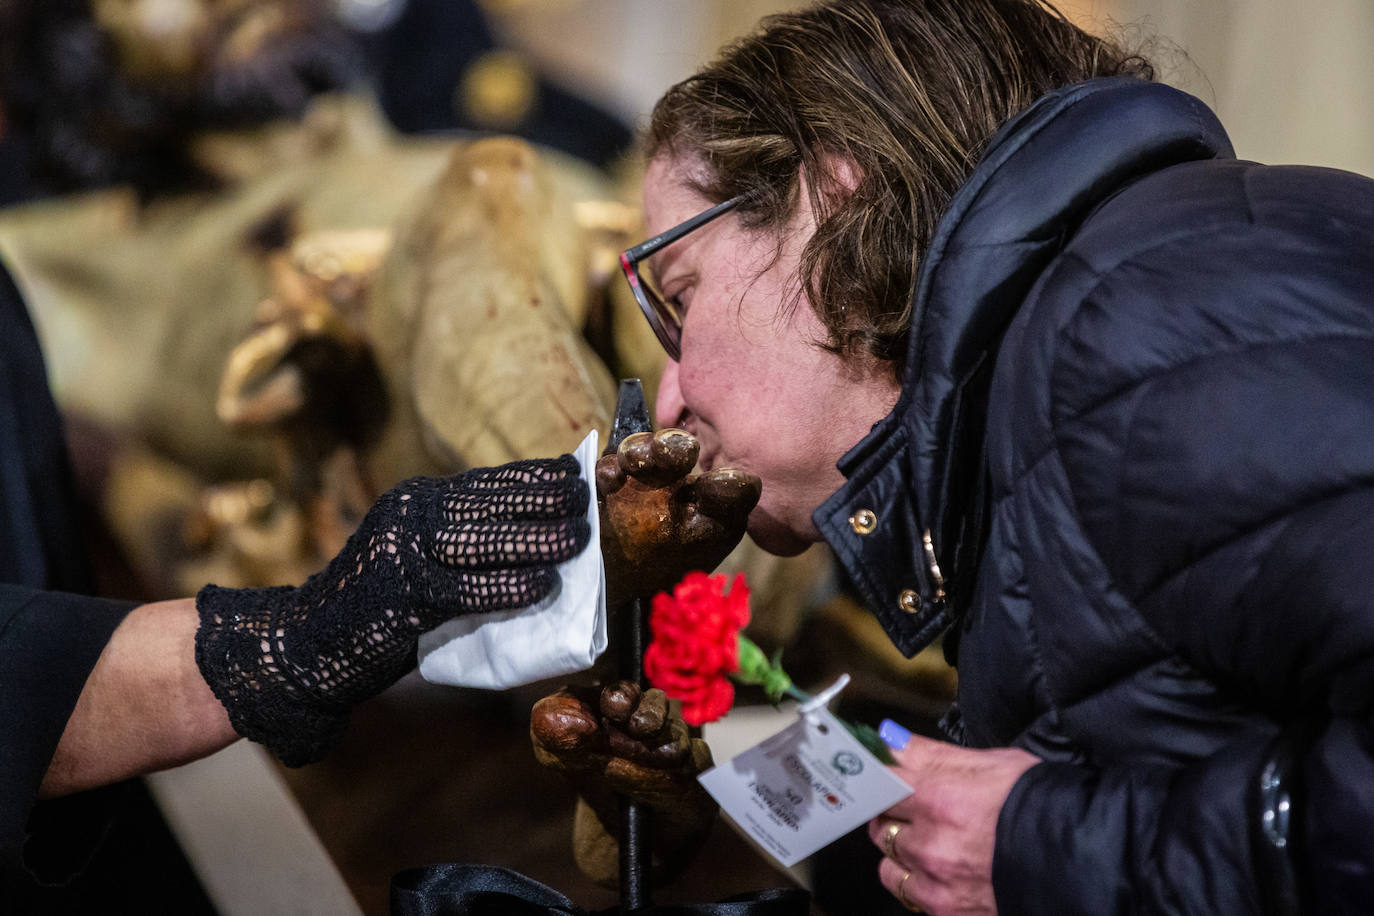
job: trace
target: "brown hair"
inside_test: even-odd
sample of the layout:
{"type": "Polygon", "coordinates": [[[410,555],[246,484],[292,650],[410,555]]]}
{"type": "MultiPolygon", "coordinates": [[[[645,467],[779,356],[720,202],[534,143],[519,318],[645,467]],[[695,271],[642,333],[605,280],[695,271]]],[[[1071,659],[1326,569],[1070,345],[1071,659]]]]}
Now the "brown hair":
{"type": "Polygon", "coordinates": [[[801,284],[831,337],[823,344],[846,357],[874,357],[892,362],[900,378],[911,317],[911,290],[916,266],[955,190],[967,179],[997,127],[1050,90],[1106,74],[1154,78],[1150,63],[1076,27],[1052,6],[1038,0],[833,0],[803,11],[767,17],[755,33],[726,47],[719,59],[669,90],[655,106],[645,140],[649,158],[666,154],[703,167],[686,180],[711,201],[750,194],[741,211],[750,226],[780,229],[793,217],[799,194],[799,169],[820,179],[807,182],[819,226],[801,254],[801,284]],[[853,164],[853,188],[832,170],[836,160],[853,164]]]}

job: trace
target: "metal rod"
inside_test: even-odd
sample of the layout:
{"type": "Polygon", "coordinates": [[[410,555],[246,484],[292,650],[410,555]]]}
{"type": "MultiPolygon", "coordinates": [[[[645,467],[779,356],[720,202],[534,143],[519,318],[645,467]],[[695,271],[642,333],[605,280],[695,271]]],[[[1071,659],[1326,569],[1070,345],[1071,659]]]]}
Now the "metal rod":
{"type": "MultiPolygon", "coordinates": [[[[652,810],[647,806],[622,796],[620,802],[619,885],[621,913],[628,912],[650,905],[650,880],[652,837],[652,810]]],[[[632,598],[612,619],[619,619],[619,625],[611,635],[620,678],[643,685],[643,655],[647,642],[647,601],[632,598]]],[[[625,437],[636,432],[651,431],[652,427],[640,380],[627,379],[620,382],[616,412],[606,452],[614,451],[625,437]]]]}

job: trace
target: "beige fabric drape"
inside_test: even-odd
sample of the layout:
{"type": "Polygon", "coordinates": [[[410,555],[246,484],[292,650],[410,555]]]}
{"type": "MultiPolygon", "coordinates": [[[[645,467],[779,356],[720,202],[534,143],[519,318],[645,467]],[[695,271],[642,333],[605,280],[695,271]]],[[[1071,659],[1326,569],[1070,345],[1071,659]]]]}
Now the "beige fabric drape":
{"type": "Polygon", "coordinates": [[[1198,95],[1216,110],[1229,130],[1239,157],[1270,163],[1301,163],[1339,167],[1374,176],[1374,53],[1374,0],[1327,0],[1313,4],[1279,0],[1071,0],[1060,7],[1092,31],[1117,30],[1130,40],[1158,34],[1183,56],[1161,47],[1162,79],[1198,95]]]}

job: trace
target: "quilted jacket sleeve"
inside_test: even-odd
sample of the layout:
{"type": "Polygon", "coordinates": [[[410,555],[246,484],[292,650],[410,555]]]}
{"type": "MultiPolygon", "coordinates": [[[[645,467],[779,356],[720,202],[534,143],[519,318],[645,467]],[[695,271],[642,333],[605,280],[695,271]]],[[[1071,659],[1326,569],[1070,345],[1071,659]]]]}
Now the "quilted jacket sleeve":
{"type": "Polygon", "coordinates": [[[1058,321],[1052,368],[1054,447],[1067,479],[1072,514],[1118,591],[1167,653],[1214,683],[1265,727],[1182,769],[1046,763],[1029,770],[1013,790],[999,820],[994,880],[1002,913],[1132,913],[1367,912],[1374,895],[1374,415],[1374,278],[1367,264],[1373,232],[1337,225],[1267,228],[1260,221],[1226,239],[1181,238],[1103,274],[1069,318],[1058,321]],[[1266,827],[1281,827],[1288,797],[1287,841],[1270,840],[1266,827]],[[1266,773],[1282,777],[1280,790],[1262,786],[1266,773]]]}
{"type": "Polygon", "coordinates": [[[1257,574],[1231,596],[1216,594],[1220,582],[1198,588],[1199,607],[1218,609],[1175,622],[1174,634],[1196,658],[1228,665],[1223,675],[1273,712],[1280,729],[1278,739],[1256,736],[1176,772],[1149,768],[1094,768],[1048,763],[1033,768],[1019,781],[1000,816],[995,879],[1002,913],[1134,913],[1365,912],[1374,895],[1374,666],[1374,579],[1368,545],[1374,544],[1374,492],[1356,489],[1296,511],[1279,525],[1282,531],[1255,555],[1257,574]],[[1293,804],[1285,849],[1265,837],[1265,808],[1281,816],[1285,794],[1293,804]],[[1283,790],[1265,804],[1260,781],[1271,764],[1285,770],[1283,790]]]}

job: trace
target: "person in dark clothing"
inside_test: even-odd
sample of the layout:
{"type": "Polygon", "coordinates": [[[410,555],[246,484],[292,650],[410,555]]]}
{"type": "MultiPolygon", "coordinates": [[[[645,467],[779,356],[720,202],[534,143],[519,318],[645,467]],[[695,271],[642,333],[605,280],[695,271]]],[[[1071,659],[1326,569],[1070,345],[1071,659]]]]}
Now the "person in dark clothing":
{"type": "Polygon", "coordinates": [[[249,0],[232,4],[187,0],[170,13],[131,3],[92,3],[88,0],[6,0],[0,4],[0,206],[103,187],[129,186],[145,199],[223,187],[224,177],[207,163],[196,143],[210,132],[247,131],[267,124],[300,121],[321,94],[372,92],[389,122],[402,133],[462,136],[491,133],[516,135],[540,146],[563,151],[603,169],[614,167],[628,151],[632,132],[618,117],[548,78],[516,51],[501,46],[476,0],[390,0],[384,3],[311,0],[249,0]]]}
{"type": "Polygon", "coordinates": [[[349,91],[364,84],[365,70],[357,43],[318,0],[252,0],[232,4],[186,2],[160,12],[138,3],[92,3],[88,0],[8,0],[0,5],[0,206],[110,186],[131,186],[144,200],[167,194],[219,188],[223,182],[193,148],[209,132],[237,131],[301,118],[320,93],[349,91]]]}
{"type": "Polygon", "coordinates": [[[481,4],[473,0],[390,0],[386,3],[340,3],[340,20],[356,34],[379,105],[394,127],[406,134],[498,133],[518,136],[540,146],[560,150],[603,169],[613,169],[629,151],[633,136],[627,124],[603,106],[559,84],[524,54],[499,42],[481,4]]]}
{"type": "Polygon", "coordinates": [[[777,554],[825,541],[896,645],[910,655],[939,638],[959,672],[959,702],[944,722],[953,743],[899,739],[896,769],[915,793],[870,824],[882,884],[903,906],[932,913],[1250,913],[1367,911],[1374,886],[1374,518],[1374,180],[1333,170],[1238,161],[1218,120],[1198,99],[1153,82],[1149,63],[1084,32],[1038,0],[837,0],[774,18],[660,99],[646,134],[645,221],[654,238],[622,257],[629,282],[670,356],[657,399],[657,421],[698,435],[706,468],[729,461],[764,481],[749,533],[777,554]]]}
{"type": "Polygon", "coordinates": [[[85,558],[61,426],[45,377],[45,366],[24,304],[8,273],[0,268],[0,503],[5,549],[0,555],[0,751],[0,858],[0,897],[12,912],[75,911],[86,896],[85,879],[103,883],[99,897],[118,912],[124,898],[115,882],[103,882],[104,875],[125,871],[118,859],[121,840],[136,834],[144,859],[155,864],[162,881],[143,896],[144,901],[193,913],[210,910],[140,786],[129,784],[35,804],[36,792],[87,674],[133,603],[86,597],[94,586],[85,558]]]}
{"type": "MultiPolygon", "coordinates": [[[[318,760],[340,736],[352,706],[378,693],[414,667],[417,635],[454,615],[525,607],[553,588],[556,566],[587,545],[590,490],[573,456],[523,461],[442,478],[413,478],[382,495],[335,561],[297,588],[229,589],[208,586],[193,598],[141,605],[82,596],[90,582],[84,570],[59,416],[46,386],[44,365],[18,289],[0,265],[0,498],[6,549],[0,556],[0,838],[0,884],[7,905],[48,912],[58,905],[42,885],[62,885],[80,871],[91,849],[66,815],[49,831],[34,827],[38,799],[65,798],[213,752],[242,735],[265,744],[290,766],[318,760]]],[[[94,838],[101,830],[98,817],[81,816],[94,838]]]]}

